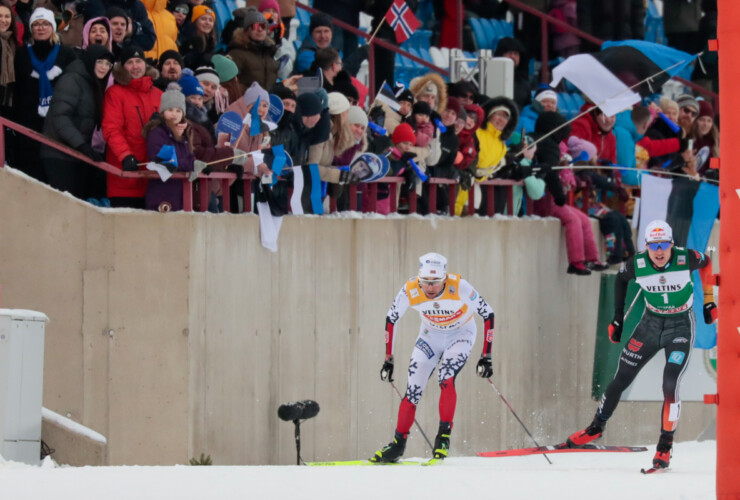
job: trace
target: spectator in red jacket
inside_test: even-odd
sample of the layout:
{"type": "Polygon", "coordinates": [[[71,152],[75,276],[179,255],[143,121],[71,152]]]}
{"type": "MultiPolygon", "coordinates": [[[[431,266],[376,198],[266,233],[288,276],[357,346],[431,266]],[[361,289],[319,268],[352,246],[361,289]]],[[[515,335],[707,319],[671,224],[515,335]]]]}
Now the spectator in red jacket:
{"type": "MultiPolygon", "coordinates": [[[[612,131],[617,117],[608,117],[602,112],[600,108],[596,107],[590,112],[574,121],[572,124],[572,130],[571,135],[590,142],[596,146],[597,150],[597,159],[600,161],[606,161],[610,163],[616,163],[616,139],[612,131]]],[[[581,113],[594,105],[590,103],[586,103],[581,108],[581,113]]]]}
{"type": "MultiPolygon", "coordinates": [[[[156,70],[147,66],[144,57],[144,50],[136,46],[128,46],[121,49],[119,61],[113,71],[115,84],[108,89],[104,98],[102,127],[103,135],[108,146],[106,160],[112,165],[121,167],[123,171],[133,171],[144,170],[145,166],[139,166],[147,161],[146,141],[142,135],[142,129],[149,119],[159,108],[162,91],[153,86],[153,77],[156,77],[156,70]]],[[[108,196],[113,207],[145,208],[144,199],[147,186],[147,179],[123,178],[113,174],[108,174],[108,196]]]]}

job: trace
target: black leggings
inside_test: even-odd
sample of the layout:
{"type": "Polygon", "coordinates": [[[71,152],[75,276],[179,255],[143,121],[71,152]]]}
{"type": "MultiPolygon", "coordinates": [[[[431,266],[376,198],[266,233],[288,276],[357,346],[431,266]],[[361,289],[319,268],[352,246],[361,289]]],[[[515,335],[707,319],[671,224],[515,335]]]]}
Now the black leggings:
{"type": "Polygon", "coordinates": [[[646,311],[629,341],[622,351],[616,375],[605,391],[596,415],[598,419],[605,421],[610,418],[619,402],[622,392],[627,389],[643,366],[661,349],[665,349],[666,363],[663,375],[663,384],[664,404],[662,410],[661,431],[668,434],[675,430],[680,412],[679,384],[688,364],[693,345],[696,319],[693,310],[675,317],[661,317],[646,311]]]}

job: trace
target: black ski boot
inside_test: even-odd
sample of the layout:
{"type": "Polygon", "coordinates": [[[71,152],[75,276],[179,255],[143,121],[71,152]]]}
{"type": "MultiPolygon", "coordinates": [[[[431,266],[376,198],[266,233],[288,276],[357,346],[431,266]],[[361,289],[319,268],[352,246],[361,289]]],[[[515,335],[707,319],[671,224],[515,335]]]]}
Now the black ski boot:
{"type": "Polygon", "coordinates": [[[406,436],[396,431],[393,441],[381,449],[375,452],[374,456],[369,459],[370,462],[379,463],[390,463],[397,462],[404,453],[406,444],[406,436]]]}
{"type": "Polygon", "coordinates": [[[653,468],[660,469],[668,468],[669,466],[672,453],[673,434],[661,433],[658,444],[657,443],[656,453],[653,459],[653,468]]]}
{"type": "Polygon", "coordinates": [[[434,458],[443,459],[448,457],[451,430],[452,424],[447,422],[440,422],[438,431],[434,445],[434,458]]]}

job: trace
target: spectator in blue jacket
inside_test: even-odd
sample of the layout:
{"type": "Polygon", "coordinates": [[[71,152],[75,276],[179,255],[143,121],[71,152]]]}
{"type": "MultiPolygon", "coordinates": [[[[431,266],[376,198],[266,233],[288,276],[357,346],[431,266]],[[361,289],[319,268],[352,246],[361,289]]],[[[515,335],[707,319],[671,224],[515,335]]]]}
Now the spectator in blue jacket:
{"type": "Polygon", "coordinates": [[[293,74],[300,74],[305,72],[311,67],[317,50],[326,48],[332,45],[333,30],[330,18],[326,14],[318,13],[312,15],[309,26],[309,36],[305,37],[301,45],[298,50],[294,67],[293,74]]]}
{"type": "Polygon", "coordinates": [[[524,128],[525,133],[529,134],[535,131],[535,124],[540,113],[544,111],[558,111],[558,95],[548,84],[541,84],[535,94],[534,99],[531,104],[526,105],[521,112],[516,130],[520,131],[524,128]]]}

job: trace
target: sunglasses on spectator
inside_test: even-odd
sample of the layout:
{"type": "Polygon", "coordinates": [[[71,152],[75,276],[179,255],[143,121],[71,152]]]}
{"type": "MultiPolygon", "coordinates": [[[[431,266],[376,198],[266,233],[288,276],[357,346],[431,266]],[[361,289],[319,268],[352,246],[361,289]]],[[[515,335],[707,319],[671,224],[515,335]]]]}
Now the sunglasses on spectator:
{"type": "Polygon", "coordinates": [[[682,110],[680,111],[684,112],[684,113],[694,117],[698,116],[698,112],[690,108],[686,107],[680,109],[682,110]]]}
{"type": "Polygon", "coordinates": [[[110,68],[114,65],[113,64],[111,61],[104,59],[99,59],[95,61],[95,64],[100,65],[102,65],[108,68],[110,68]]]}
{"type": "Polygon", "coordinates": [[[256,31],[260,31],[268,29],[267,28],[267,24],[265,23],[252,23],[254,24],[250,25],[250,28],[256,31]]]}
{"type": "Polygon", "coordinates": [[[179,5],[173,9],[180,14],[186,15],[189,13],[189,9],[188,6],[184,5],[179,5]]]}
{"type": "Polygon", "coordinates": [[[668,250],[671,246],[671,242],[664,241],[664,242],[647,243],[648,248],[653,251],[664,250],[668,250]]]}

